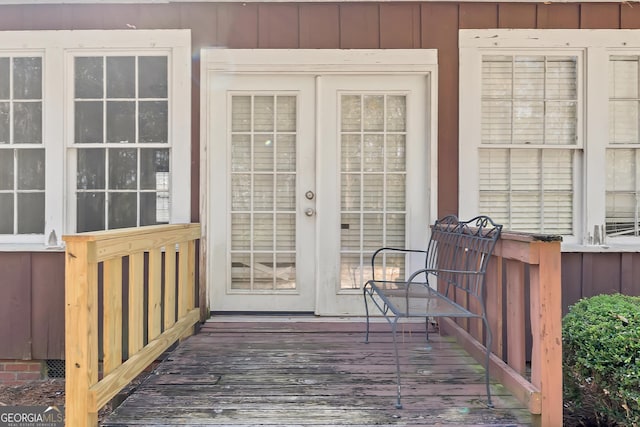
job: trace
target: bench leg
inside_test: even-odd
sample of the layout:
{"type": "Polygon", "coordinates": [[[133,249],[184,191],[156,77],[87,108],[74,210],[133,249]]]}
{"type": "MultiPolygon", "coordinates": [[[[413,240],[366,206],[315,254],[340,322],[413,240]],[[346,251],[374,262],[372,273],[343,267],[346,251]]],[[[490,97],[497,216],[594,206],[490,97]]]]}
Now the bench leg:
{"type": "Polygon", "coordinates": [[[366,317],[366,330],[365,339],[364,343],[367,344],[369,343],[369,331],[370,327],[369,316],[369,310],[367,300],[367,293],[366,284],[363,290],[363,292],[365,309],[366,317]]]}
{"type": "Polygon", "coordinates": [[[425,317],[425,330],[426,342],[428,346],[429,340],[429,316],[425,317]]]}
{"type": "Polygon", "coordinates": [[[401,403],[401,381],[400,372],[399,355],[397,341],[397,324],[398,318],[396,317],[392,324],[392,334],[396,363],[397,385],[397,400],[395,405],[396,409],[402,409],[403,407],[401,403]]]}
{"type": "Polygon", "coordinates": [[[489,408],[493,408],[494,406],[492,402],[490,386],[490,378],[489,371],[490,361],[490,357],[492,345],[492,334],[491,329],[489,325],[488,320],[486,316],[482,318],[485,325],[486,334],[486,346],[485,369],[485,379],[487,395],[487,404],[489,408]]]}

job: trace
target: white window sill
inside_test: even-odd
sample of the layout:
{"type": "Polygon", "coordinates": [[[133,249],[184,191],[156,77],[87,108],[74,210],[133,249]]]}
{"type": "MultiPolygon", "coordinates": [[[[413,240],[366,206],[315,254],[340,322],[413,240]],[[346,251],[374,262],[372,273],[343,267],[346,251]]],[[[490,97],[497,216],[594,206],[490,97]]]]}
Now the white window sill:
{"type": "Polygon", "coordinates": [[[45,246],[44,244],[32,243],[0,243],[0,252],[65,252],[65,246],[45,246]]]}
{"type": "Polygon", "coordinates": [[[609,253],[632,252],[640,252],[640,241],[637,243],[613,243],[601,245],[588,245],[573,243],[561,243],[561,251],[569,253],[574,252],[597,253],[609,253]]]}

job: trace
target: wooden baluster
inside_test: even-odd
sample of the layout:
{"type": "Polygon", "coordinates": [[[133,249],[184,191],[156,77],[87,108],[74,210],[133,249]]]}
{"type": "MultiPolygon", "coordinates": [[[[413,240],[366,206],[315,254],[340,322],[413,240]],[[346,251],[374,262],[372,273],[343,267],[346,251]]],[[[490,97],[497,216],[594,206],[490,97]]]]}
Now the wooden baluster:
{"type": "Polygon", "coordinates": [[[131,357],[143,347],[144,343],[144,312],[143,308],[144,300],[144,255],[141,251],[129,255],[129,273],[128,330],[128,356],[131,357]]]}
{"type": "Polygon", "coordinates": [[[175,301],[176,295],[176,248],[173,243],[165,248],[165,291],[164,314],[164,330],[169,329],[176,322],[176,305],[175,301]]]}
{"type": "Polygon", "coordinates": [[[161,248],[154,248],[149,251],[148,282],[148,316],[147,320],[148,336],[148,341],[151,341],[161,334],[162,326],[162,255],[161,248]]]}
{"type": "Polygon", "coordinates": [[[103,351],[104,355],[103,364],[103,372],[105,376],[121,365],[122,361],[122,257],[117,257],[112,259],[104,261],[103,276],[103,351]]]}
{"type": "Polygon", "coordinates": [[[493,256],[487,268],[486,277],[486,301],[488,322],[491,328],[493,341],[492,348],[492,352],[502,358],[504,349],[503,334],[503,283],[502,279],[503,259],[499,256],[493,256]]]}
{"type": "Polygon", "coordinates": [[[508,365],[521,375],[525,375],[526,367],[525,319],[525,288],[524,263],[513,260],[506,260],[506,273],[507,287],[506,291],[508,304],[507,305],[507,361],[508,365]]]}

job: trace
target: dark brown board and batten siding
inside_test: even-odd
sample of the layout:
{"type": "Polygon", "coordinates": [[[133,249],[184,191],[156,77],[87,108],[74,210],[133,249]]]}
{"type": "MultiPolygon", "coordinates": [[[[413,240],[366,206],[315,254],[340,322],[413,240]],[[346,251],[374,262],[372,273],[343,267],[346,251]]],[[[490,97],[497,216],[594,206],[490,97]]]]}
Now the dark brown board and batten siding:
{"type": "Polygon", "coordinates": [[[56,253],[36,252],[32,253],[18,252],[14,253],[0,252],[0,359],[64,359],[64,253],[56,253]]]}
{"type": "MultiPolygon", "coordinates": [[[[438,49],[439,73],[438,127],[439,131],[438,163],[438,197],[439,215],[458,212],[458,59],[457,40],[459,28],[640,28],[640,7],[626,3],[471,3],[436,2],[272,3],[194,3],[155,4],[9,5],[0,6],[0,30],[60,30],[83,29],[191,29],[193,49],[191,203],[193,221],[199,220],[199,109],[200,95],[198,51],[204,47],[259,48],[395,49],[428,48],[438,49]]],[[[64,256],[60,253],[2,253],[0,258],[0,358],[61,358],[63,353],[64,308],[63,304],[64,256]]],[[[640,293],[640,254],[623,254],[567,253],[563,255],[563,304],[565,308],[579,298],[602,292],[640,293]]]]}

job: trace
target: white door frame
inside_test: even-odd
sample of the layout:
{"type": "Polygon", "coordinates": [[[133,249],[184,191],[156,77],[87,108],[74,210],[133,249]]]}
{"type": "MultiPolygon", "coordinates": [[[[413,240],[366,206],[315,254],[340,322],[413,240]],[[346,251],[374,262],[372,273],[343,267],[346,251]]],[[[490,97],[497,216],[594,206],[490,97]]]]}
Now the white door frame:
{"type": "MultiPolygon", "coordinates": [[[[428,172],[424,186],[430,216],[437,215],[437,124],[438,78],[437,51],[432,49],[357,50],[311,49],[228,49],[206,48],[201,50],[201,103],[200,184],[200,215],[203,236],[202,253],[209,296],[216,280],[224,279],[226,275],[212,271],[211,256],[207,256],[212,235],[211,206],[211,189],[215,173],[212,169],[213,148],[212,133],[212,121],[210,108],[214,82],[218,84],[225,79],[230,79],[237,75],[288,74],[317,76],[322,75],[421,75],[428,79],[428,85],[425,97],[428,103],[426,120],[427,140],[427,165],[428,172]]],[[[316,306],[316,314],[330,314],[323,308],[316,306]]],[[[430,217],[426,223],[432,222],[430,217]]],[[[316,105],[316,112],[320,110],[316,105]]],[[[317,137],[319,131],[316,126],[317,137]]]]}

